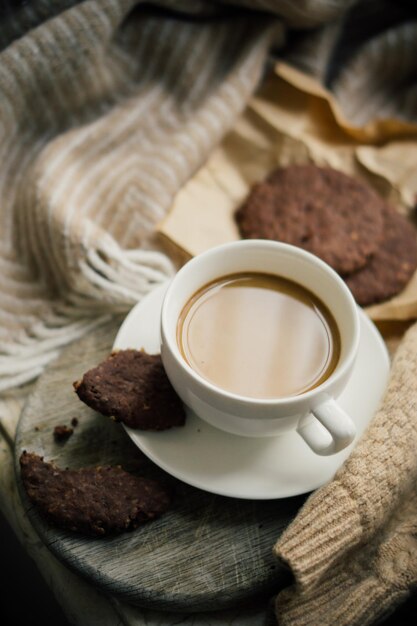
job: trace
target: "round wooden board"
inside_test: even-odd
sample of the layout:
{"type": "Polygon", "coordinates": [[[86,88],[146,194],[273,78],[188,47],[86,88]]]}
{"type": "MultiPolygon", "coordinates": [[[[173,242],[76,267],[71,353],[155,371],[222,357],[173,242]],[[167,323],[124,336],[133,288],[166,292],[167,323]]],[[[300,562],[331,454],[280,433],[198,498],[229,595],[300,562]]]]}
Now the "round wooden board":
{"type": "Polygon", "coordinates": [[[273,558],[272,547],[305,500],[305,496],[282,500],[252,501],[221,497],[191,487],[166,474],[147,459],[135,446],[120,425],[94,412],[81,403],[73,390],[72,383],[109,354],[116,333],[121,323],[120,319],[100,328],[65,350],[40,378],[27,403],[18,427],[15,452],[19,489],[27,513],[42,539],[55,555],[71,568],[107,593],[115,595],[128,602],[155,609],[186,612],[217,610],[239,606],[276,593],[286,579],[286,572],[273,558]],[[46,524],[28,500],[20,480],[19,459],[23,450],[35,452],[63,468],[73,468],[99,464],[120,464],[127,470],[162,480],[172,489],[174,495],[172,509],[157,520],[146,523],[137,529],[112,538],[87,538],[77,534],[60,531],[46,524]],[[64,443],[55,443],[53,436],[54,426],[61,424],[69,425],[73,416],[79,420],[73,435],[64,443]]]}

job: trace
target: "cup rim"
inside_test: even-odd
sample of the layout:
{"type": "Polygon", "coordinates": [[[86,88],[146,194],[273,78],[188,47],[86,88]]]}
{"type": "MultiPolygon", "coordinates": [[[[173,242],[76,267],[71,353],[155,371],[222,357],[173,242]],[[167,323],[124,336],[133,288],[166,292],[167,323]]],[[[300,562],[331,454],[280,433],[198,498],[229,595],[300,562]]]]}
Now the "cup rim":
{"type": "MultiPolygon", "coordinates": [[[[340,380],[350,368],[354,361],[359,347],[360,333],[358,307],[350,290],[340,276],[326,263],[315,255],[291,244],[275,241],[259,239],[247,239],[230,242],[213,247],[193,257],[183,265],[171,281],[164,296],[161,313],[161,338],[178,364],[193,380],[197,385],[223,398],[231,401],[249,403],[255,406],[266,407],[292,406],[304,401],[312,400],[315,396],[328,392],[331,387],[340,380]],[[171,337],[165,330],[168,322],[167,317],[167,310],[177,281],[187,272],[191,271],[194,266],[206,261],[216,255],[233,248],[259,248],[259,247],[285,251],[313,263],[331,276],[350,304],[349,311],[351,312],[354,328],[354,338],[344,357],[342,362],[339,361],[331,375],[319,385],[307,391],[294,395],[275,398],[255,398],[234,393],[226,390],[212,383],[197,373],[185,360],[181,354],[175,337],[171,337]]],[[[331,310],[329,303],[325,302],[326,306],[331,310]]]]}

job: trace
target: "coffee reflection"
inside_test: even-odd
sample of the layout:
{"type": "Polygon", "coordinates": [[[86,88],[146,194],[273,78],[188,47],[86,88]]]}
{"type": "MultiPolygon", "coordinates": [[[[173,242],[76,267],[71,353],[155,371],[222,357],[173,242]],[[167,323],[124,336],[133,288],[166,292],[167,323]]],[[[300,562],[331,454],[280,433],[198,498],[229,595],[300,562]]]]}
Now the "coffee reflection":
{"type": "Polygon", "coordinates": [[[340,354],[340,336],[335,320],[326,306],[310,291],[297,283],[278,276],[260,273],[239,273],[225,276],[206,285],[193,295],[182,310],[177,327],[177,340],[182,356],[197,373],[218,387],[238,395],[260,399],[269,399],[298,395],[316,387],[326,380],[336,367],[340,354]]]}

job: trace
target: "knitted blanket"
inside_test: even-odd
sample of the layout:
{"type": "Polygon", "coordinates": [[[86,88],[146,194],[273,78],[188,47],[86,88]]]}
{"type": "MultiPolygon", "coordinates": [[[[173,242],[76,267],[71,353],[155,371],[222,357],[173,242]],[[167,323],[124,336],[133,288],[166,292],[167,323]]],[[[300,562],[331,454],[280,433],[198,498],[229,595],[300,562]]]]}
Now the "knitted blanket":
{"type": "MultiPolygon", "coordinates": [[[[174,271],[173,263],[154,234],[155,224],[164,216],[178,190],[198,169],[232,125],[261,80],[272,56],[282,56],[321,79],[333,92],[352,123],[361,124],[378,115],[417,120],[417,23],[415,11],[405,3],[343,0],[186,0],[86,0],[82,2],[36,0],[3,6],[0,21],[0,293],[0,391],[6,392],[34,380],[62,348],[118,312],[127,310],[174,271]]],[[[416,384],[413,378],[417,356],[417,330],[412,328],[399,349],[386,399],[368,432],[333,482],[312,496],[274,550],[293,570],[296,584],[277,595],[276,612],[281,624],[370,624],[409,594],[417,582],[416,537],[417,427],[416,384]]]]}

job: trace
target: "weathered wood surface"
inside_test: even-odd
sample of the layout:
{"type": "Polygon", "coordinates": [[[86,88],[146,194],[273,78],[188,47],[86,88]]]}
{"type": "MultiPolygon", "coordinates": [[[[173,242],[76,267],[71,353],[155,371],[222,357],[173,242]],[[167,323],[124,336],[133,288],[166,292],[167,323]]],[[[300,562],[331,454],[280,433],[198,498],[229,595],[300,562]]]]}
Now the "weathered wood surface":
{"type": "Polygon", "coordinates": [[[187,612],[214,610],[240,606],[257,598],[273,595],[283,584],[286,574],[272,557],[272,546],[304,501],[305,497],[271,501],[247,501],[213,495],[191,487],[169,476],[149,461],[134,445],[121,426],[87,408],[80,402],[72,388],[72,383],[109,353],[120,322],[116,320],[66,349],[42,376],[29,399],[18,426],[15,455],[20,493],[28,515],[43,541],[64,563],[104,591],[132,603],[151,608],[187,612]],[[174,491],[174,502],[171,510],[159,519],[145,524],[138,529],[113,538],[92,539],[57,530],[44,522],[28,501],[19,479],[18,460],[23,449],[35,452],[63,467],[79,467],[98,464],[121,464],[125,469],[166,481],[174,491]],[[74,416],[80,421],[71,438],[65,443],[55,443],[52,430],[59,424],[69,424],[74,416]]]}

